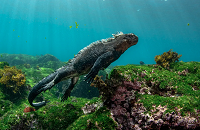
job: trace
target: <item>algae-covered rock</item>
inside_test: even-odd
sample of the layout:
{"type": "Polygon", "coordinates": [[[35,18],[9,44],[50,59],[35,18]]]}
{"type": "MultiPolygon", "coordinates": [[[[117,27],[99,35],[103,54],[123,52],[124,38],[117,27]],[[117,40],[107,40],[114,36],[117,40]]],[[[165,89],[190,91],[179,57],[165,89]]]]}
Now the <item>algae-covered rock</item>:
{"type": "Polygon", "coordinates": [[[94,98],[90,100],[82,98],[79,98],[71,97],[65,102],[61,102],[57,99],[52,100],[50,101],[54,101],[45,106],[40,109],[30,112],[26,113],[22,112],[25,107],[22,109],[15,109],[15,108],[11,111],[5,113],[0,119],[0,129],[2,130],[13,129],[32,129],[39,130],[43,129],[62,130],[73,130],[98,129],[102,129],[115,130],[116,126],[116,122],[112,119],[112,116],[107,108],[102,106],[94,108],[92,112],[89,114],[84,114],[83,110],[82,109],[87,105],[91,106],[93,104],[102,104],[98,98],[94,98]]]}
{"type": "Polygon", "coordinates": [[[118,123],[118,129],[200,129],[200,95],[200,62],[178,62],[171,65],[169,69],[165,69],[161,67],[154,65],[142,66],[134,65],[118,66],[113,69],[110,75],[110,79],[108,79],[104,82],[98,77],[96,77],[92,85],[98,88],[105,102],[104,103],[110,110],[114,118],[118,123]]]}
{"type": "Polygon", "coordinates": [[[45,54],[47,55],[42,56],[37,59],[37,63],[45,63],[49,61],[59,61],[59,59],[58,59],[54,56],[49,54],[45,54]]]}
{"type": "Polygon", "coordinates": [[[34,63],[37,58],[29,55],[23,54],[11,54],[3,53],[1,54],[2,56],[0,57],[0,61],[4,61],[8,62],[10,66],[14,66],[27,63],[30,64],[34,63]]]}
{"type": "MultiPolygon", "coordinates": [[[[15,129],[19,128],[24,129],[65,129],[69,130],[74,129],[107,129],[111,130],[120,129],[179,129],[200,129],[200,102],[200,62],[178,62],[170,65],[168,69],[155,65],[136,65],[116,66],[111,72],[108,78],[104,81],[101,75],[97,76],[92,84],[99,89],[100,98],[92,98],[91,100],[84,98],[78,98],[71,96],[67,101],[62,102],[52,94],[56,91],[56,87],[51,90],[44,93],[44,97],[48,98],[51,102],[45,106],[35,111],[24,113],[23,109],[27,107],[28,102],[24,103],[24,107],[13,108],[13,110],[4,112],[0,120],[0,129],[4,130],[9,129],[15,129]]],[[[22,70],[27,75],[27,79],[35,78],[31,84],[32,86],[39,81],[41,77],[45,76],[51,73],[54,69],[40,67],[38,70],[31,67],[29,68],[23,67],[22,70]]],[[[7,107],[10,107],[9,103],[7,103],[7,107]]],[[[79,86],[81,88],[81,80],[79,86]]]]}
{"type": "Polygon", "coordinates": [[[63,63],[58,59],[54,56],[49,54],[37,56],[28,55],[24,54],[12,54],[2,53],[0,58],[0,61],[6,61],[10,66],[14,66],[23,65],[27,66],[27,64],[32,66],[36,66],[39,65],[41,67],[47,67],[48,65],[48,68],[53,67],[51,66],[56,67],[53,69],[56,69],[62,66],[63,64],[64,66],[64,63],[63,63]],[[62,65],[60,65],[61,63],[62,65]]]}

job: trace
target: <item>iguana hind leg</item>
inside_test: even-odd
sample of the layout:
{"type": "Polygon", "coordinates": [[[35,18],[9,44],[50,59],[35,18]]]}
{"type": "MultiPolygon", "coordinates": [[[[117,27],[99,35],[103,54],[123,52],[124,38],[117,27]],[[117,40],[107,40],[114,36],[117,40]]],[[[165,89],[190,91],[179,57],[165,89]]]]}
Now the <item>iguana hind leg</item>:
{"type": "Polygon", "coordinates": [[[70,94],[73,89],[79,78],[80,77],[75,77],[71,78],[70,84],[68,88],[66,90],[64,94],[61,98],[61,100],[62,102],[68,99],[69,96],[70,98],[70,94]]]}

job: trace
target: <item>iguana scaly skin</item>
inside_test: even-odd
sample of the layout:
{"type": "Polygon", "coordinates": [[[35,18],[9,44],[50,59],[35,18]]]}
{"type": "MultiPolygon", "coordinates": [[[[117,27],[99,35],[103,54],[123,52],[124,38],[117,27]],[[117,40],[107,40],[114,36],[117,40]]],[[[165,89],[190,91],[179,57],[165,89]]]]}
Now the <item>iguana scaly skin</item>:
{"type": "Polygon", "coordinates": [[[113,62],[117,60],[128,48],[138,43],[138,37],[132,33],[128,34],[123,34],[122,32],[118,32],[120,33],[115,34],[114,33],[112,38],[105,39],[93,43],[79,51],[79,53],[66,65],[58,69],[57,70],[41,80],[40,82],[35,85],[29,93],[28,98],[28,100],[31,106],[36,107],[41,107],[45,105],[46,105],[47,101],[43,101],[38,103],[33,103],[33,101],[36,97],[39,94],[44,91],[44,92],[48,89],[50,90],[52,87],[61,81],[68,79],[71,79],[70,84],[68,88],[63,96],[61,101],[67,100],[67,99],[70,95],[71,91],[76,83],[77,83],[79,76],[82,75],[87,74],[85,77],[85,82],[86,80],[91,83],[96,75],[98,74],[99,70],[106,68],[113,62]]]}

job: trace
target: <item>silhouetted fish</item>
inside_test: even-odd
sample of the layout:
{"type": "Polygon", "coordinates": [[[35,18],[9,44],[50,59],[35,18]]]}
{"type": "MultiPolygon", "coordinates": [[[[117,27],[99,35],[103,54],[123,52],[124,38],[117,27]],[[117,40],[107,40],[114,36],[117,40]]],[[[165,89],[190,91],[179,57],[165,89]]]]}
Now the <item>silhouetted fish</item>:
{"type": "Polygon", "coordinates": [[[142,61],[140,61],[140,65],[144,65],[145,63],[142,61]]]}

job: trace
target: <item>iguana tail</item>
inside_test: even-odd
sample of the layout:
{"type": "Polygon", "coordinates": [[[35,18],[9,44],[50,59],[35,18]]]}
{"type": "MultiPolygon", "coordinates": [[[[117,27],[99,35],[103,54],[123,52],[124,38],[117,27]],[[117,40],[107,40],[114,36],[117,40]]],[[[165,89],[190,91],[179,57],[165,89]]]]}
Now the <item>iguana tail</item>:
{"type": "Polygon", "coordinates": [[[46,105],[47,102],[50,102],[48,101],[44,101],[36,103],[33,103],[33,101],[42,91],[46,91],[48,89],[52,88],[54,85],[52,81],[54,81],[56,78],[58,74],[59,73],[55,72],[51,74],[50,75],[43,79],[33,87],[29,93],[28,98],[28,100],[31,106],[38,108],[46,105]]]}

